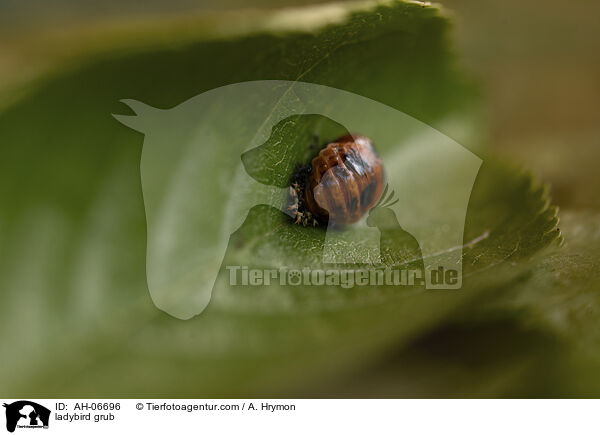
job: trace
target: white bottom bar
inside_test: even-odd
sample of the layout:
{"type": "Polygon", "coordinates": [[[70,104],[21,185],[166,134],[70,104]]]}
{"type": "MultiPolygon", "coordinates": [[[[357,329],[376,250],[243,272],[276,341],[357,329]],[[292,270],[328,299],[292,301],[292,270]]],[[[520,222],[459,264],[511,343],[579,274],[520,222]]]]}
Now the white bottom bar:
{"type": "Polygon", "coordinates": [[[10,408],[11,403],[21,399],[8,399],[1,401],[9,407],[1,414],[14,418],[14,408],[21,406],[22,412],[35,414],[19,418],[14,434],[38,433],[34,429],[42,429],[42,434],[106,434],[108,430],[120,433],[193,433],[286,434],[338,433],[351,434],[383,433],[480,435],[485,434],[530,434],[600,433],[600,424],[596,416],[600,405],[600,400],[311,400],[281,400],[257,399],[239,400],[185,399],[181,400],[131,399],[123,400],[35,399],[30,401],[51,411],[47,429],[43,429],[41,419],[35,415],[37,411],[31,406],[23,408],[20,403],[10,408]],[[31,425],[31,416],[37,424],[31,425]]]}

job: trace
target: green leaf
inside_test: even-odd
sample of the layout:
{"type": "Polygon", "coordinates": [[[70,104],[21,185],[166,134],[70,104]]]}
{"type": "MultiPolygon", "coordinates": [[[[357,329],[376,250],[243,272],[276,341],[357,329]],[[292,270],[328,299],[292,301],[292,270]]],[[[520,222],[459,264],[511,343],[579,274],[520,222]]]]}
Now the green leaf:
{"type": "Polygon", "coordinates": [[[567,242],[563,249],[541,260],[524,279],[504,291],[481,307],[480,317],[488,316],[509,316],[518,328],[552,337],[553,345],[548,347],[550,355],[537,355],[540,360],[533,359],[535,367],[539,367],[539,360],[547,361],[550,357],[553,364],[547,364],[543,371],[538,371],[538,376],[544,383],[544,393],[549,397],[593,397],[600,384],[597,368],[600,361],[600,332],[597,319],[600,306],[598,287],[600,282],[599,265],[600,253],[598,239],[600,234],[597,213],[573,210],[562,215],[561,230],[567,242]]]}
{"type": "MultiPolygon", "coordinates": [[[[258,31],[233,38],[207,37],[152,50],[80,60],[78,66],[49,77],[0,115],[0,279],[1,343],[3,350],[0,383],[6,396],[207,396],[290,395],[301,390],[316,394],[323,379],[339,378],[376,359],[389,348],[401,348],[412,338],[456,313],[456,309],[494,292],[499,285],[527,270],[529,259],[557,239],[555,211],[549,206],[544,190],[523,173],[491,162],[483,165],[468,208],[464,260],[467,279],[460,291],[426,291],[421,288],[299,288],[272,286],[241,289],[226,284],[228,262],[247,260],[249,265],[271,265],[276,258],[302,263],[324,236],[323,231],[291,225],[287,217],[270,207],[256,207],[231,239],[210,306],[201,316],[180,322],[156,309],[146,287],[146,225],[139,170],[142,136],[117,123],[109,114],[122,112],[121,98],[133,98],[159,108],[172,107],[199,93],[231,83],[260,79],[299,80],[343,89],[386,104],[434,126],[450,125],[448,119],[462,119],[474,94],[454,66],[446,35],[448,23],[437,8],[413,3],[396,2],[347,11],[335,23],[305,31],[258,31]]],[[[320,132],[327,139],[341,128],[324,120],[301,117],[294,126],[285,124],[273,135],[296,145],[281,166],[260,164],[269,160],[246,154],[243,162],[257,180],[282,187],[297,163],[306,162],[313,133],[320,132]]],[[[395,148],[381,149],[389,173],[397,173],[408,161],[393,158],[395,148]]],[[[434,193],[423,201],[424,208],[435,208],[440,199],[434,193]]],[[[215,161],[224,161],[236,154],[225,148],[215,155],[215,161]]],[[[219,165],[204,175],[211,180],[220,170],[219,165]]]]}

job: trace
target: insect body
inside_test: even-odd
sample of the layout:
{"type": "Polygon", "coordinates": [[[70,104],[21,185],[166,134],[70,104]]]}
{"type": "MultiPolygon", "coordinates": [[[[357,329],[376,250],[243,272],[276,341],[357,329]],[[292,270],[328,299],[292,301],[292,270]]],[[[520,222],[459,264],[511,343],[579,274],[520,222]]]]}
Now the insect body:
{"type": "Polygon", "coordinates": [[[292,199],[290,209],[294,213],[296,223],[314,225],[328,221],[338,225],[345,225],[357,222],[381,197],[385,184],[383,163],[369,138],[359,135],[347,135],[339,138],[322,149],[302,175],[298,177],[290,189],[292,199]]]}

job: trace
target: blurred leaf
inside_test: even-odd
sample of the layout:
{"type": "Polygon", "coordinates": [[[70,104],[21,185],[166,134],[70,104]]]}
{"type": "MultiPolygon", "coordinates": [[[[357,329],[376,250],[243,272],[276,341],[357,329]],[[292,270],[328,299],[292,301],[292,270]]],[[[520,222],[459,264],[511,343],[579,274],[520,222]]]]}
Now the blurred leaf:
{"type": "MultiPolygon", "coordinates": [[[[182,323],[156,310],[147,294],[145,268],[146,236],[139,168],[142,137],[115,122],[110,115],[124,109],[117,101],[128,96],[158,107],[169,107],[199,93],[225,84],[257,79],[303,80],[339,88],[380,101],[435,126],[467,108],[473,94],[453,65],[446,38],[448,23],[436,7],[397,2],[350,13],[342,22],[309,32],[256,33],[232,39],[210,39],[134,54],[95,59],[40,82],[38,89],[0,115],[0,282],[1,341],[3,350],[0,384],[5,396],[39,397],[44,396],[212,396],[289,395],[301,387],[317,392],[322,379],[350,372],[446,319],[459,307],[485,296],[528,267],[529,258],[557,239],[555,212],[548,204],[544,191],[525,174],[493,164],[483,166],[469,206],[465,242],[487,233],[487,238],[467,247],[464,262],[468,280],[458,292],[393,291],[387,288],[344,290],[338,288],[300,289],[272,287],[252,289],[243,294],[218,282],[214,302],[201,316],[182,323]]],[[[229,254],[245,253],[259,263],[270,239],[281,250],[281,240],[309,230],[291,225],[271,208],[256,208],[229,244],[240,243],[229,254]],[[263,235],[265,218],[272,230],[263,235]]],[[[281,184],[292,167],[291,163],[279,173],[262,175],[281,184]]],[[[317,230],[296,240],[316,241],[317,230]]],[[[295,254],[311,248],[291,244],[295,254]]]]}
{"type": "Polygon", "coordinates": [[[598,214],[591,212],[569,212],[563,214],[561,229],[567,241],[566,245],[560,252],[543,259],[531,272],[528,278],[506,290],[500,298],[489,300],[481,315],[504,313],[512,313],[515,320],[521,327],[553,335],[561,346],[554,356],[553,362],[546,374],[546,389],[550,397],[595,397],[600,384],[597,368],[600,363],[600,328],[598,317],[600,306],[600,227],[598,214]]]}
{"type": "MultiPolygon", "coordinates": [[[[407,348],[379,362],[377,371],[384,372],[404,385],[403,392],[415,385],[415,395],[429,397],[543,397],[596,398],[600,382],[598,367],[600,363],[600,331],[598,317],[600,306],[599,286],[600,282],[600,221],[596,212],[562,212],[561,219],[561,231],[567,241],[566,246],[539,261],[528,273],[505,285],[491,297],[472,307],[464,309],[458,319],[421,338],[407,348]],[[432,372],[437,380],[431,381],[432,372]]],[[[378,377],[370,375],[375,370],[371,367],[364,372],[365,380],[356,394],[387,395],[392,388],[377,384],[378,377]]]]}

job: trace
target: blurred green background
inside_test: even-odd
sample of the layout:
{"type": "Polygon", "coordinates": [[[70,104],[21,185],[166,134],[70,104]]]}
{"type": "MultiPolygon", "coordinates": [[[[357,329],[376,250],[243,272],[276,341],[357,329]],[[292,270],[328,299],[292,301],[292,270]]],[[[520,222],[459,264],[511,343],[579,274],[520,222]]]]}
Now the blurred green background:
{"type": "MultiPolygon", "coordinates": [[[[0,377],[0,396],[137,396],[438,397],[596,397],[600,395],[600,231],[597,164],[600,153],[600,43],[596,23],[600,5],[593,1],[531,3],[454,0],[442,1],[442,22],[433,16],[397,18],[373,45],[371,61],[381,62],[380,85],[333,76],[329,65],[305,79],[346,88],[393,105],[395,101],[408,101],[403,109],[473,149],[532,172],[538,181],[549,184],[553,204],[559,205],[564,246],[519,265],[503,279],[482,274],[470,281],[464,295],[417,295],[414,299],[394,301],[386,315],[369,305],[333,315],[327,310],[297,317],[286,311],[258,317],[243,309],[224,318],[218,308],[184,327],[153,307],[143,281],[144,250],[143,211],[138,173],[130,169],[139,158],[142,138],[124,128],[116,129],[110,114],[126,112],[117,99],[144,96],[159,107],[170,107],[221,82],[258,78],[297,78],[296,66],[306,60],[302,48],[315,41],[295,35],[320,28],[319,16],[337,17],[341,4],[324,5],[329,13],[310,14],[312,2],[271,1],[79,2],[10,1],[0,4],[0,181],[0,339],[4,371],[0,377]],[[386,71],[413,79],[411,93],[387,87],[386,71]],[[180,71],[203,71],[214,60],[236,72],[226,77],[203,72],[195,78],[180,71]],[[421,59],[422,70],[400,69],[393,59],[406,53],[421,59]],[[273,57],[256,55],[252,49],[263,46],[273,50],[273,57]],[[390,34],[406,42],[395,54],[390,34]],[[154,87],[157,78],[183,85],[154,87]],[[152,73],[140,78],[139,72],[152,64],[152,73]],[[65,135],[73,118],[75,135],[65,135]],[[271,63],[275,57],[295,62],[271,63]],[[243,330],[243,347],[235,340],[243,330]],[[389,334],[389,329],[400,327],[401,333],[389,334]],[[409,319],[393,323],[398,315],[409,319]]],[[[359,32],[378,32],[379,27],[367,19],[359,32]]],[[[315,39],[327,50],[337,34],[315,39]]],[[[496,184],[503,184],[510,173],[498,171],[496,184]]],[[[335,59],[344,63],[351,51],[335,59]]]]}
{"type": "MultiPolygon", "coordinates": [[[[489,1],[447,0],[439,3],[447,9],[453,21],[452,38],[461,63],[480,84],[485,96],[484,101],[487,117],[486,131],[489,136],[489,143],[499,151],[524,162],[552,183],[554,201],[562,206],[578,207],[597,206],[599,197],[594,194],[599,176],[593,168],[597,150],[600,111],[598,106],[600,61],[600,39],[595,25],[600,6],[592,0],[581,0],[565,6],[563,2],[525,3],[514,0],[499,3],[489,1]]],[[[200,14],[221,11],[251,10],[255,12],[324,2],[296,0],[274,0],[251,1],[240,0],[212,1],[179,0],[168,2],[157,0],[143,2],[125,1],[18,1],[10,0],[0,4],[0,71],[4,75],[27,77],[27,65],[38,63],[45,52],[35,46],[44,46],[42,35],[111,25],[134,26],[138,21],[158,19],[181,14],[200,14]]],[[[76,36],[58,40],[75,43],[76,36]]]]}

